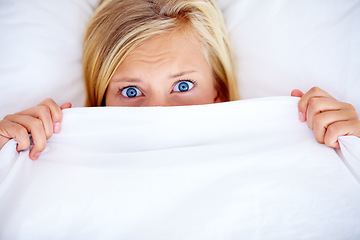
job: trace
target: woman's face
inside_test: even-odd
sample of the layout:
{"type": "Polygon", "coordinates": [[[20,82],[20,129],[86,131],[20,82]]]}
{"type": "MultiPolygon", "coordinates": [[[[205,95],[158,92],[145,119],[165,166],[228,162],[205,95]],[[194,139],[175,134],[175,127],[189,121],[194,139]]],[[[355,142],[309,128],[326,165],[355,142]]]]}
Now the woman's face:
{"type": "Polygon", "coordinates": [[[215,88],[215,82],[212,70],[203,53],[197,40],[184,31],[175,31],[168,34],[164,34],[148,40],[130,52],[116,71],[108,86],[105,97],[105,102],[106,106],[169,106],[192,105],[207,104],[221,101],[218,92],[215,88]]]}

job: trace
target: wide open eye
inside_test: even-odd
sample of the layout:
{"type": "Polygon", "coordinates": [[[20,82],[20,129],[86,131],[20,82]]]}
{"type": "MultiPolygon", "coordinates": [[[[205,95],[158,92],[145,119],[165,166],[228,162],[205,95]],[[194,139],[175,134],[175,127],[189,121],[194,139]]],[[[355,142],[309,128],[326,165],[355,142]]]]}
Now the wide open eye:
{"type": "Polygon", "coordinates": [[[121,92],[121,94],[125,97],[129,98],[133,98],[139,96],[143,95],[142,94],[142,92],[138,89],[135,87],[128,87],[124,88],[121,92]]]}
{"type": "Polygon", "coordinates": [[[186,80],[187,81],[183,80],[185,81],[180,81],[176,83],[173,89],[174,92],[185,92],[190,90],[194,87],[194,83],[190,81],[186,80]]]}

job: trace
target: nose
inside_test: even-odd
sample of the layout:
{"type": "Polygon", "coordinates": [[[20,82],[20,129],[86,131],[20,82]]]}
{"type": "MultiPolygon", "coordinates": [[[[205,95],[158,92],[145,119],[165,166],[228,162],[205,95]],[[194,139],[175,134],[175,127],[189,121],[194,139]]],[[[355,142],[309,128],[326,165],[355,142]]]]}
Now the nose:
{"type": "Polygon", "coordinates": [[[151,95],[153,96],[149,96],[147,100],[144,104],[143,106],[151,107],[160,106],[171,106],[171,104],[167,98],[165,97],[167,96],[155,95],[151,95]]]}

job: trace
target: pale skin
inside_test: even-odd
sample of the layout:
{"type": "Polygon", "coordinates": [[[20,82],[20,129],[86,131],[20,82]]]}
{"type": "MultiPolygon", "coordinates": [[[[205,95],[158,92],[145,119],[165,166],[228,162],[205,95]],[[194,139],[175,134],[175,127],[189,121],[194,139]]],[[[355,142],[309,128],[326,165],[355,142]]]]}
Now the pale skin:
{"type": "Polygon", "coordinates": [[[330,147],[340,149],[337,138],[340,136],[350,135],[360,137],[360,122],[359,117],[355,109],[351,104],[339,101],[323,90],[317,87],[313,87],[308,92],[304,93],[297,89],[296,89],[291,92],[291,96],[297,97],[301,97],[301,98],[298,104],[299,115],[299,119],[302,123],[306,121],[309,128],[313,130],[316,139],[319,143],[323,143],[330,147]]]}
{"type": "Polygon", "coordinates": [[[30,147],[30,142],[29,133],[31,133],[34,144],[29,154],[30,159],[36,160],[39,157],[41,152],[46,148],[46,140],[50,138],[55,133],[61,132],[62,110],[71,107],[71,103],[65,103],[59,106],[51,99],[46,99],[37,106],[15,114],[7,115],[4,119],[0,121],[0,150],[10,139],[15,138],[18,143],[17,147],[17,151],[22,151],[30,147]]]}
{"type": "MultiPolygon", "coordinates": [[[[148,40],[133,50],[126,58],[116,71],[108,87],[105,97],[106,106],[175,106],[217,103],[222,101],[218,91],[215,86],[215,82],[211,68],[201,50],[199,42],[188,34],[184,34],[179,31],[164,35],[148,40]]],[[[355,109],[352,105],[337,100],[327,93],[316,86],[304,94],[299,90],[292,90],[292,96],[301,98],[298,105],[300,122],[307,121],[308,126],[312,129],[318,142],[323,143],[333,148],[340,148],[336,137],[346,135],[360,136],[360,121],[355,109]]],[[[18,143],[17,150],[22,151],[30,147],[29,133],[31,133],[34,144],[28,156],[35,161],[41,153],[46,147],[47,140],[55,133],[61,132],[62,110],[71,107],[71,103],[65,103],[59,106],[51,99],[46,99],[37,106],[18,113],[6,116],[0,123],[0,149],[11,139],[15,138],[18,143]]]]}
{"type": "Polygon", "coordinates": [[[193,105],[208,104],[217,102],[221,102],[218,92],[215,88],[215,80],[213,76],[212,70],[201,49],[199,41],[183,30],[174,32],[170,34],[164,34],[147,41],[133,50],[125,59],[116,71],[108,87],[105,98],[106,106],[170,106],[193,105]],[[127,97],[127,90],[132,91],[137,96],[133,97],[127,97]],[[186,91],[181,91],[181,87],[185,87],[183,90],[190,88],[186,91]]]}

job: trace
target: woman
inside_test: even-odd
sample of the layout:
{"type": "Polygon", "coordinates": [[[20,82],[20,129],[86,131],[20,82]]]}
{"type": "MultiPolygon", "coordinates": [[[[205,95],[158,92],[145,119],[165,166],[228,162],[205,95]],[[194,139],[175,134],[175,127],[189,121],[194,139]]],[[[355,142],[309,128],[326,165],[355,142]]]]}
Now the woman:
{"type": "MultiPolygon", "coordinates": [[[[109,0],[102,2],[90,21],[84,42],[83,59],[84,76],[87,89],[87,106],[171,106],[205,104],[237,100],[238,96],[228,39],[222,16],[215,0],[137,0],[109,0]]],[[[291,95],[301,97],[299,104],[299,117],[301,121],[306,121],[315,134],[317,141],[338,149],[337,137],[343,135],[354,135],[360,137],[360,121],[354,108],[350,104],[339,102],[317,87],[304,94],[299,90],[294,90],[291,95]]],[[[60,131],[63,109],[71,107],[70,102],[59,106],[52,99],[47,99],[38,106],[16,114],[6,116],[0,123],[0,149],[13,137],[18,141],[18,152],[30,146],[29,132],[32,136],[34,145],[30,152],[30,159],[37,159],[46,146],[46,140],[60,131]]]]}

